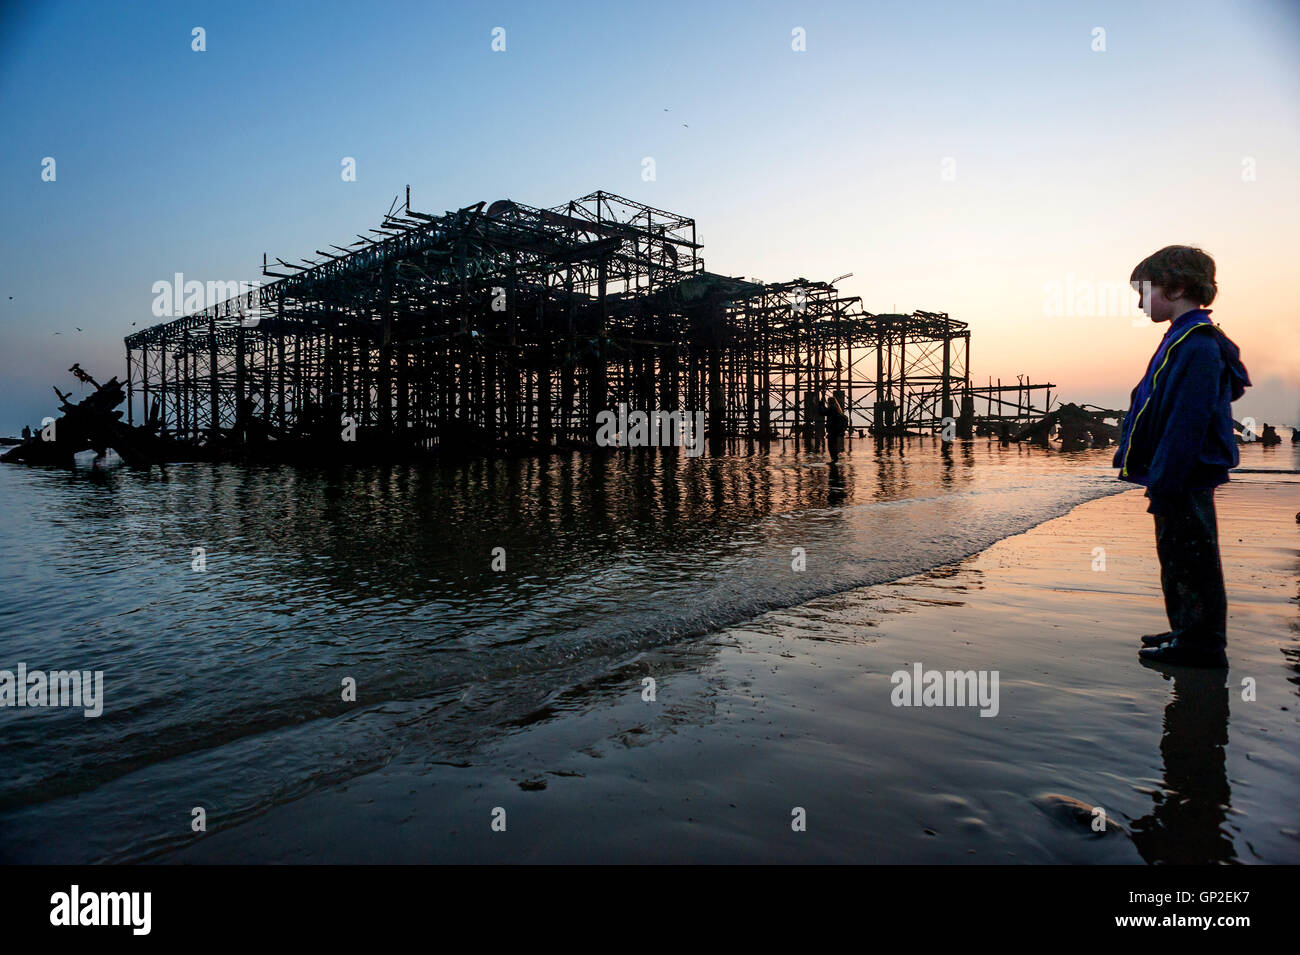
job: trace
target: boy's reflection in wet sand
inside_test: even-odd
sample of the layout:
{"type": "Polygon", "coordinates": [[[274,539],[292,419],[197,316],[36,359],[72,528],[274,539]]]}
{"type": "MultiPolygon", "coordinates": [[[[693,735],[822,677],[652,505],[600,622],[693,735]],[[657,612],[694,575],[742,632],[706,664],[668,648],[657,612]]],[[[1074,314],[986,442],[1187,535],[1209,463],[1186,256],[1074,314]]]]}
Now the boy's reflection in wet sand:
{"type": "Polygon", "coordinates": [[[1165,712],[1161,750],[1164,766],[1164,792],[1155,794],[1154,812],[1132,823],[1133,840],[1141,856],[1149,863],[1186,864],[1228,863],[1236,860],[1235,846],[1223,824],[1230,809],[1230,793],[1225,766],[1229,711],[1226,670],[1185,668],[1143,664],[1173,679],[1173,692],[1165,712]]]}

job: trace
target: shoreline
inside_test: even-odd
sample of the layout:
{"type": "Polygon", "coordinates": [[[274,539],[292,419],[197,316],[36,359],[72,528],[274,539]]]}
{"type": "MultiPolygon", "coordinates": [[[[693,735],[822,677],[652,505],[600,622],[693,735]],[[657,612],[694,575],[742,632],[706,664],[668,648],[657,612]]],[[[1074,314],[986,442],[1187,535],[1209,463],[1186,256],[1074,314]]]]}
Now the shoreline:
{"type": "Polygon", "coordinates": [[[648,650],[594,684],[559,691],[510,729],[459,750],[406,748],[385,766],[155,857],[157,862],[766,862],[1300,862],[1300,816],[1284,797],[1300,783],[1300,761],[1295,754],[1297,641],[1295,512],[1300,509],[1300,482],[1251,479],[1230,482],[1217,496],[1229,605],[1229,681],[1177,675],[1172,682],[1137,661],[1137,635],[1165,628],[1150,517],[1140,488],[1097,498],[951,565],[765,614],[699,641],[648,650]],[[890,674],[917,664],[942,670],[997,670],[1001,677],[999,714],[990,720],[968,707],[893,707],[890,674]],[[1240,680],[1255,680],[1257,700],[1241,700],[1240,680]],[[1094,806],[1110,820],[1106,833],[1093,832],[1094,806]],[[1106,548],[1106,570],[1092,570],[1095,546],[1106,548]],[[641,700],[646,676],[655,679],[655,702],[641,700]],[[495,809],[505,810],[506,832],[490,828],[495,809]],[[806,832],[790,828],[797,809],[806,812],[806,832]]]}

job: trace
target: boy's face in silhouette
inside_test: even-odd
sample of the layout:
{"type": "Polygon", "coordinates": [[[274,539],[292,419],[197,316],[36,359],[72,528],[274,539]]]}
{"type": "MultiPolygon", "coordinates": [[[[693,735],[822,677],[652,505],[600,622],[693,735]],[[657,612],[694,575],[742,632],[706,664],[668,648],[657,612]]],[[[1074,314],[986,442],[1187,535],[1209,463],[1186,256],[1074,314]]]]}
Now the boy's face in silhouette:
{"type": "Polygon", "coordinates": [[[1157,323],[1170,321],[1175,317],[1173,313],[1174,308],[1173,301],[1166,296],[1164,288],[1145,282],[1135,282],[1130,283],[1139,296],[1139,306],[1152,322],[1157,323]]]}
{"type": "Polygon", "coordinates": [[[1199,307],[1196,301],[1186,296],[1185,292],[1179,291],[1171,297],[1164,287],[1147,282],[1131,282],[1132,287],[1139,293],[1139,305],[1153,323],[1170,322],[1187,312],[1199,307]]]}

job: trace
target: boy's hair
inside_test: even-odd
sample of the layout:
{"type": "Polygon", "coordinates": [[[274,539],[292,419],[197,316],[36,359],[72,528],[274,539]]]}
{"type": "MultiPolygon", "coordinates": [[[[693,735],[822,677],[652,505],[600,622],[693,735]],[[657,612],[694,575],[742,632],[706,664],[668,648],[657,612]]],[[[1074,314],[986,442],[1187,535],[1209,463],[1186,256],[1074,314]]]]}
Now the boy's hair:
{"type": "Polygon", "coordinates": [[[1161,249],[1140,262],[1132,272],[1130,282],[1148,282],[1153,286],[1160,286],[1168,297],[1183,296],[1194,300],[1203,307],[1212,303],[1217,293],[1215,278],[1215,263],[1211,256],[1198,248],[1188,246],[1172,245],[1161,249]]]}

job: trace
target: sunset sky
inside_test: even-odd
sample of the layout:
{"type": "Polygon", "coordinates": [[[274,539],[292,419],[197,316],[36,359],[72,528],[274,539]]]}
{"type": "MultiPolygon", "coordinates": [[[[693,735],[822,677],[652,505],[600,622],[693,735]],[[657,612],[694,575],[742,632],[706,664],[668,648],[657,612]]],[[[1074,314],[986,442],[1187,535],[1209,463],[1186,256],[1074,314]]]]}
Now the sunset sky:
{"type": "Polygon", "coordinates": [[[4,230],[0,242],[0,433],[12,434],[55,410],[51,384],[78,392],[66,370],[76,360],[102,380],[125,372],[123,335],[152,323],[153,284],[177,274],[202,281],[259,280],[263,252],[295,260],[370,228],[409,182],[415,208],[434,213],[506,197],[545,207],[601,188],[696,218],[709,270],[773,281],[855,274],[840,285],[872,311],[942,310],[972,325],[973,376],[1056,382],[1064,399],[1123,407],[1164,327],[1136,321],[1136,294],[1123,296],[1124,314],[1087,305],[1096,290],[1123,284],[1140,258],[1171,242],[1199,245],[1218,259],[1220,292],[1213,316],[1238,343],[1255,383],[1233,414],[1300,425],[1300,312],[1295,291],[1300,224],[1300,5],[1293,2],[1188,3],[573,3],[225,3],[5,3],[0,14],[0,176],[4,230]],[[341,179],[342,157],[356,158],[356,182],[341,179]],[[492,51],[493,27],[505,28],[506,51],[492,51]],[[193,28],[206,31],[206,52],[191,50],[193,28]],[[56,181],[42,181],[44,158],[55,159],[56,181]],[[644,158],[654,159],[655,180],[643,179],[644,158]]]}

